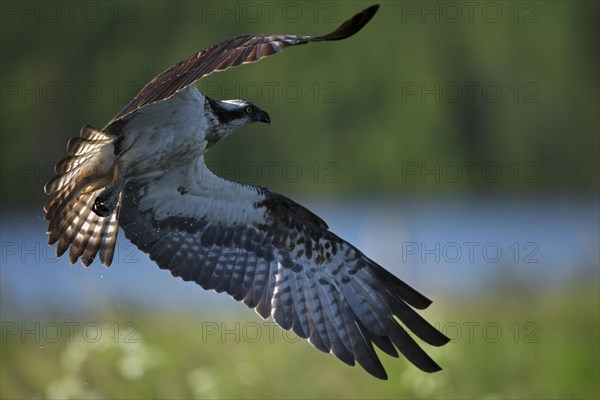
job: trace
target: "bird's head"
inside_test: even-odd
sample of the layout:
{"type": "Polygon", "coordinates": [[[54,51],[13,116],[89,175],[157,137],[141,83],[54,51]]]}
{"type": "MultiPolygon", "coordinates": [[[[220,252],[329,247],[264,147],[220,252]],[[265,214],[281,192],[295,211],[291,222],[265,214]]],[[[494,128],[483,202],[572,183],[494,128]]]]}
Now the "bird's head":
{"type": "Polygon", "coordinates": [[[209,136],[212,136],[213,143],[219,140],[245,126],[255,122],[261,122],[270,124],[271,120],[269,114],[255,105],[254,103],[244,100],[229,100],[219,101],[206,97],[207,101],[207,105],[210,109],[208,111],[214,116],[209,123],[209,136]]]}
{"type": "Polygon", "coordinates": [[[235,99],[233,100],[225,100],[220,102],[225,110],[224,114],[220,115],[226,118],[232,123],[239,124],[243,126],[253,122],[257,122],[270,123],[270,117],[268,113],[258,107],[252,102],[244,100],[235,99]]]}

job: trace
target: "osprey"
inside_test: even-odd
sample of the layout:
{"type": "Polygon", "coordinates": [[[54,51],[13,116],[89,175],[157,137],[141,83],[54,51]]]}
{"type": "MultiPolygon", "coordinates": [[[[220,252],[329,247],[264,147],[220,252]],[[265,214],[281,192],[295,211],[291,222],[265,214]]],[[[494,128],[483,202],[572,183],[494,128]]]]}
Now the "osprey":
{"type": "Polygon", "coordinates": [[[251,102],[240,100],[214,100],[200,93],[193,83],[206,75],[274,55],[288,47],[312,42],[341,40],[354,35],[368,23],[378,9],[377,5],[366,9],[345,22],[334,32],[321,36],[276,35],[243,35],[220,43],[187,58],[157,76],[100,131],[86,125],[67,145],[68,156],[55,165],[56,176],[47,183],[44,190],[53,196],[45,206],[50,245],[57,243],[57,257],[68,251],[71,264],[79,260],[88,267],[97,255],[106,267],[111,265],[119,225],[130,240],[161,267],[186,281],[194,281],[204,288],[226,293],[252,308],[264,319],[271,317],[282,329],[291,330],[323,352],[330,352],[349,365],[357,363],[376,378],[387,379],[387,375],[372,345],[397,358],[398,350],[417,367],[430,373],[441,368],[421,349],[405,328],[427,343],[436,346],[444,345],[449,339],[424,320],[414,309],[426,309],[431,301],[367,257],[356,248],[331,232],[323,220],[299,204],[266,188],[240,184],[214,175],[205,165],[203,154],[226,136],[253,122],[271,123],[269,114],[251,102]]]}

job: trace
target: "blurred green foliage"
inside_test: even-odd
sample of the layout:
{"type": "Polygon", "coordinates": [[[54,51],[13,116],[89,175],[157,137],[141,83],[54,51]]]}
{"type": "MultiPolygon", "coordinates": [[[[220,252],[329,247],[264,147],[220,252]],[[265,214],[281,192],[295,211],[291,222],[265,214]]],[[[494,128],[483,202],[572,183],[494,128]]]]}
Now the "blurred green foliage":
{"type": "MultiPolygon", "coordinates": [[[[157,313],[134,307],[109,307],[95,315],[86,315],[71,336],[63,326],[63,336],[55,343],[45,341],[43,337],[55,337],[51,328],[37,341],[31,333],[23,340],[20,333],[5,336],[0,345],[2,351],[0,397],[7,398],[280,398],[599,398],[599,337],[598,292],[596,287],[585,285],[554,290],[543,294],[518,291],[505,286],[477,301],[455,301],[444,304],[436,303],[436,316],[427,311],[426,316],[455,340],[441,348],[426,348],[445,369],[435,374],[422,373],[403,359],[396,359],[380,354],[390,378],[385,383],[371,377],[359,367],[349,368],[330,355],[320,353],[292,334],[283,335],[278,328],[271,329],[256,316],[216,315],[206,312],[157,313]],[[83,339],[82,328],[85,320],[104,325],[102,339],[94,343],[83,339]],[[132,322],[140,329],[134,332],[127,324],[132,322]],[[134,338],[138,343],[126,343],[134,338]]],[[[73,321],[73,315],[58,316],[47,321],[40,321],[41,331],[51,322],[59,324],[73,321]]],[[[97,333],[91,328],[86,337],[96,339],[97,333]]],[[[28,322],[29,330],[34,328],[33,322],[28,322]]]]}
{"type": "MultiPolygon", "coordinates": [[[[215,148],[207,157],[219,174],[254,184],[266,184],[284,192],[332,193],[467,192],[541,192],[574,191],[591,194],[598,190],[598,136],[599,2],[575,1],[531,2],[499,2],[501,17],[491,20],[482,13],[486,2],[479,3],[472,14],[459,2],[460,19],[441,2],[385,2],[366,29],[347,41],[311,45],[286,51],[283,55],[205,78],[199,86],[215,98],[248,96],[271,113],[273,124],[252,126],[215,148]],[[501,179],[493,182],[484,176],[486,164],[501,169],[501,179]],[[420,172],[438,169],[439,180],[433,174],[420,179],[420,172]],[[418,168],[418,174],[406,176],[407,163],[418,168]],[[426,6],[439,11],[422,15],[426,6]],[[453,182],[458,164],[462,177],[453,182]],[[471,167],[475,178],[467,178],[471,167]]],[[[52,173],[52,163],[64,156],[65,142],[87,123],[101,128],[154,75],[190,54],[231,36],[246,33],[284,33],[317,34],[333,30],[339,23],[373,2],[293,2],[295,8],[284,11],[285,2],[276,2],[271,14],[262,2],[232,2],[210,1],[154,1],[146,2],[93,2],[95,9],[78,2],[72,11],[58,1],[61,19],[43,8],[43,2],[30,2],[33,12],[23,13],[24,2],[8,2],[12,8],[4,9],[1,40],[2,107],[1,120],[2,197],[4,204],[44,201],[40,189],[52,173]]]]}

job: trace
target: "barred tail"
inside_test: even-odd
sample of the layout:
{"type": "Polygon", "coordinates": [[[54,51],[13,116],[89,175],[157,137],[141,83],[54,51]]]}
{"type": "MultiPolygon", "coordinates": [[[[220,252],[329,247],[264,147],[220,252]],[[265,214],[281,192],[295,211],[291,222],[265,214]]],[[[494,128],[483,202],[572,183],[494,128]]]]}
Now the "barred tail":
{"type": "Polygon", "coordinates": [[[81,131],[80,137],[71,138],[66,148],[70,155],[57,163],[55,167],[56,176],[44,186],[44,192],[53,196],[44,207],[46,221],[50,221],[47,232],[49,236],[49,245],[57,244],[57,257],[62,256],[70,246],[69,258],[71,263],[75,263],[80,257],[83,266],[89,266],[98,253],[103,264],[109,267],[112,262],[118,230],[117,218],[120,202],[112,213],[106,217],[100,217],[91,210],[96,198],[104,188],[112,183],[115,159],[113,153],[113,137],[86,125],[81,131]]]}

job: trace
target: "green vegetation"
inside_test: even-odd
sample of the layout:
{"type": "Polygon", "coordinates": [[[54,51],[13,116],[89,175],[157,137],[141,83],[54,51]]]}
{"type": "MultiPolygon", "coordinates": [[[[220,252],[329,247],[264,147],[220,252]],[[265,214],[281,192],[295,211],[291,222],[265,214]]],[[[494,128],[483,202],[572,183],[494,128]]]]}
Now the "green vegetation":
{"type": "MultiPolygon", "coordinates": [[[[384,2],[374,21],[355,37],[343,42],[310,45],[289,50],[287,54],[205,78],[199,86],[215,98],[249,97],[271,113],[272,126],[253,126],[213,150],[208,158],[222,175],[251,183],[267,184],[287,193],[369,193],[522,192],[533,193],[577,190],[580,194],[598,191],[598,37],[599,2],[571,1],[535,2],[500,2],[502,18],[487,20],[482,15],[484,3],[476,8],[471,21],[465,8],[455,23],[452,10],[443,8],[427,17],[407,11],[406,6],[425,7],[427,2],[384,2]],[[420,176],[428,170],[437,171],[437,175],[420,176]]],[[[5,204],[42,203],[41,185],[52,175],[52,164],[62,157],[67,139],[76,135],[84,124],[101,127],[154,75],[192,53],[234,35],[244,33],[324,33],[372,2],[294,2],[301,12],[297,18],[280,4],[271,15],[261,2],[252,2],[259,11],[259,18],[241,2],[152,1],[148,2],[99,2],[102,16],[84,16],[84,7],[75,7],[72,18],[67,11],[56,22],[40,12],[5,15],[1,30],[3,99],[1,119],[2,197],[5,204]],[[229,15],[220,9],[229,6],[229,15]]],[[[442,7],[444,2],[431,2],[430,7],[442,7]]]]}
{"type": "MultiPolygon", "coordinates": [[[[217,315],[190,313],[157,313],[129,306],[100,313],[95,318],[87,316],[71,336],[65,333],[55,344],[42,339],[55,337],[49,327],[39,342],[30,334],[24,342],[18,334],[6,335],[0,344],[2,377],[0,394],[4,398],[334,398],[599,398],[599,324],[597,287],[578,286],[545,294],[516,292],[509,287],[478,302],[459,300],[445,304],[435,303],[435,315],[427,313],[427,318],[437,323],[455,341],[442,348],[428,348],[429,352],[445,368],[442,372],[430,375],[420,372],[403,359],[398,360],[381,355],[390,377],[388,382],[377,381],[359,368],[349,368],[330,355],[320,353],[292,334],[285,335],[268,323],[244,313],[241,320],[235,315],[217,315]],[[83,328],[89,322],[105,326],[100,340],[92,343],[98,335],[94,328],[88,328],[84,339],[83,328]]],[[[72,316],[62,316],[48,322],[40,322],[41,331],[52,322],[64,325],[72,316]]]]}

